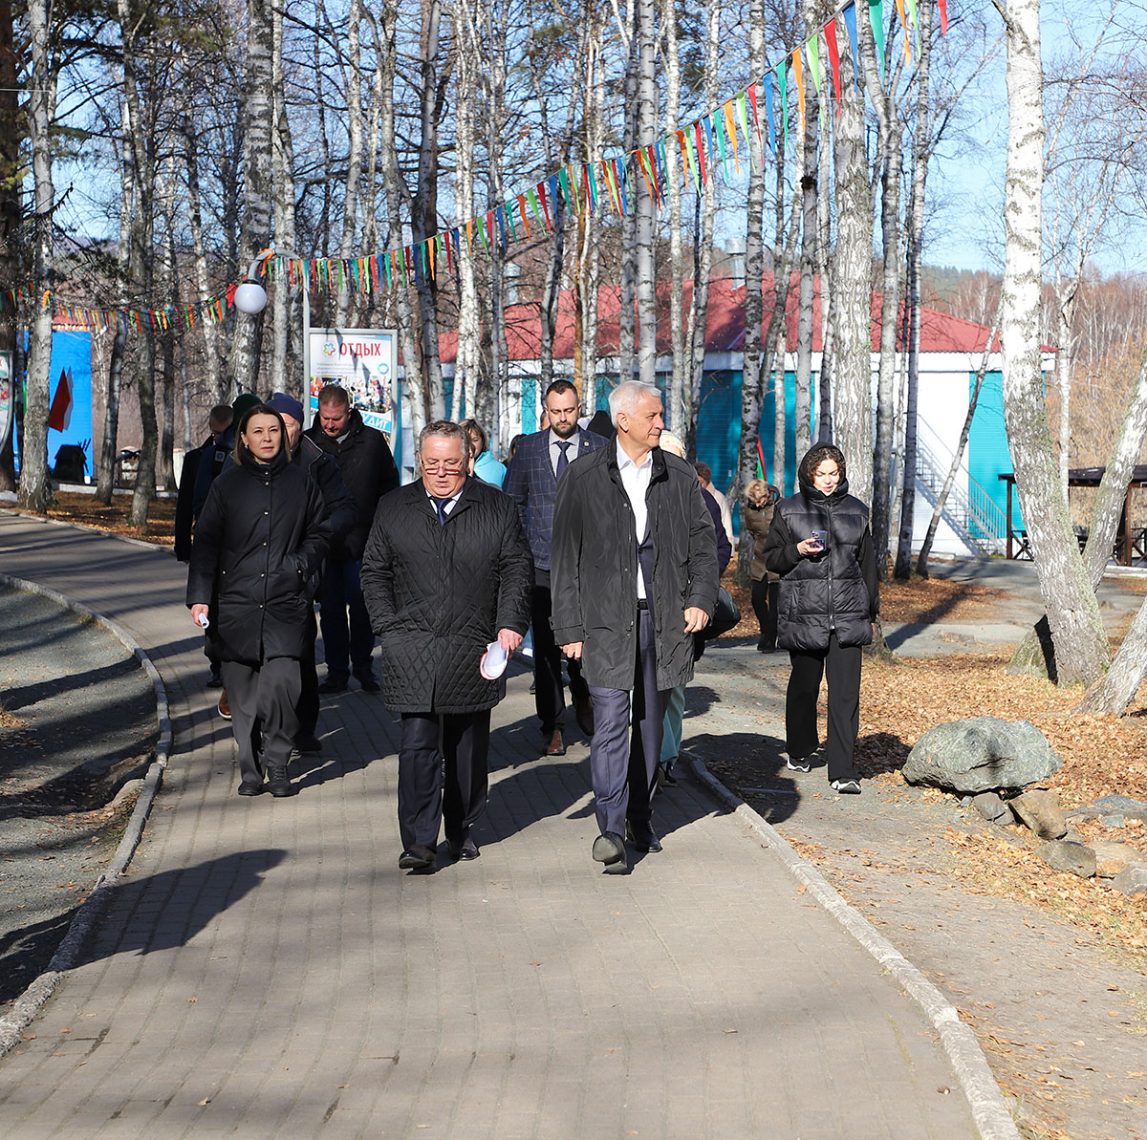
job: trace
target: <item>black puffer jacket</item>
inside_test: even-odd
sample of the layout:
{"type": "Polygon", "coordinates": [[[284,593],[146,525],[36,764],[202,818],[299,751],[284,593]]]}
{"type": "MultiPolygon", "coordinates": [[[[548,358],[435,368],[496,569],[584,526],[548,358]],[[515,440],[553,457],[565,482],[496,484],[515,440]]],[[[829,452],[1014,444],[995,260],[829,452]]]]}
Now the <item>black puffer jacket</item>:
{"type": "Polygon", "coordinates": [[[879,604],[878,581],[874,552],[868,525],[869,512],[865,503],[847,493],[847,482],[843,479],[830,497],[802,481],[799,493],[778,502],[765,543],[765,562],[768,570],[780,574],[778,613],[778,644],[784,649],[827,650],[831,631],[835,630],[840,646],[860,646],[872,642],[871,623],[876,620],[879,604]],[[829,531],[828,551],[824,554],[805,558],[797,550],[797,543],[810,537],[815,528],[829,531]]]}
{"type": "MultiPolygon", "coordinates": [[[[638,556],[633,512],[619,473],[616,444],[612,443],[572,463],[560,482],[555,507],[551,553],[552,623],[557,644],[583,642],[583,674],[590,685],[621,689],[632,688],[637,654],[637,588],[638,556]]],[[[686,683],[693,675],[694,639],[684,631],[684,609],[694,606],[713,616],[719,583],[714,523],[704,503],[695,470],[687,462],[655,448],[647,501],[655,558],[652,589],[658,689],[664,691],[686,683]]]]}
{"type": "Polygon", "coordinates": [[[355,501],[356,513],[354,524],[344,536],[332,542],[330,556],[333,560],[357,560],[361,558],[380,498],[399,486],[400,478],[391,450],[383,433],[365,424],[359,411],[352,409],[345,434],[341,442],[326,435],[317,419],[304,435],[337,462],[343,482],[355,501]]]}
{"type": "Polygon", "coordinates": [[[381,646],[383,700],[392,713],[415,712],[465,713],[490,708],[500,700],[500,683],[482,679],[478,665],[487,645],[503,627],[524,635],[529,623],[533,566],[514,502],[497,489],[471,477],[443,526],[421,481],[397,489],[380,501],[366,547],[361,575],[364,599],[381,646]]]}
{"type": "Polygon", "coordinates": [[[196,527],[191,555],[186,604],[212,604],[208,634],[222,659],[257,664],[275,657],[300,658],[305,648],[307,610],[311,603],[306,583],[319,569],[326,549],[325,506],[321,492],[300,466],[289,463],[284,450],[269,465],[259,465],[249,454],[214,480],[196,527]]]}

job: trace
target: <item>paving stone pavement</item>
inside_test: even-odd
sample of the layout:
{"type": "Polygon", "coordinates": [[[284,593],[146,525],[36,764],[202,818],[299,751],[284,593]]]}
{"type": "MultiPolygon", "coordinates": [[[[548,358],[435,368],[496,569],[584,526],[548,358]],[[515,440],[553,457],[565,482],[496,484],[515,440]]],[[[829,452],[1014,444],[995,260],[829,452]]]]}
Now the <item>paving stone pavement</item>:
{"type": "Polygon", "coordinates": [[[977,1135],[970,1110],[934,1031],[917,1006],[803,889],[743,821],[685,782],[657,803],[664,853],[640,858],[628,877],[603,876],[588,854],[595,831],[584,742],[561,758],[537,759],[538,734],[525,672],[515,674],[494,717],[490,807],[476,830],[482,858],[419,877],[397,869],[396,726],[378,700],[355,690],[326,701],[320,725],[325,754],[299,771],[300,795],[284,800],[240,798],[229,726],[213,715],[200,643],[182,604],[184,572],[167,554],[78,530],[0,514],[0,562],[5,572],[49,586],[121,624],[147,650],[167,685],[176,745],[142,843],[78,960],[17,1046],[0,1063],[0,1135],[13,1138],[238,1136],[493,1137],[953,1137],[977,1135]]]}

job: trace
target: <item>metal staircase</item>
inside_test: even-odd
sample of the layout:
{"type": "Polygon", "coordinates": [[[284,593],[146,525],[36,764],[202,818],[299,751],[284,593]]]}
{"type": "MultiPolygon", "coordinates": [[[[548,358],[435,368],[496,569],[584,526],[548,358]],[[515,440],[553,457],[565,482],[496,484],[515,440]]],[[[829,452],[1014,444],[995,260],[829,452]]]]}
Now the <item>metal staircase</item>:
{"type": "MultiPolygon", "coordinates": [[[[950,490],[941,517],[972,552],[987,555],[1002,553],[1006,541],[1006,516],[981,485],[968,475],[966,466],[962,465],[950,490]]],[[[951,462],[948,452],[923,421],[917,420],[917,435],[916,489],[934,508],[940,496],[951,462]]]]}

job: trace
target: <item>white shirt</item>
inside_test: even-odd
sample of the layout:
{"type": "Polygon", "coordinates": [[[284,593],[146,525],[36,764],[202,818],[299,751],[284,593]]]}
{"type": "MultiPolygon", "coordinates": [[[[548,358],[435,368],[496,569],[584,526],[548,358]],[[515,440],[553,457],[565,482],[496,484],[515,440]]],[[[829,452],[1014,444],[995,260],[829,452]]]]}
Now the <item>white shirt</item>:
{"type": "Polygon", "coordinates": [[[567,458],[571,463],[578,456],[579,435],[575,432],[573,436],[563,441],[552,429],[548,429],[549,439],[549,454],[551,468],[556,477],[559,458],[562,452],[559,445],[563,443],[568,445],[565,452],[567,458]]]}
{"type": "MultiPolygon", "coordinates": [[[[462,488],[447,500],[443,503],[443,512],[447,517],[451,514],[459,499],[464,488],[462,488]]],[[[437,513],[436,498],[427,489],[426,493],[437,513]]]]}
{"type": "MultiPolygon", "coordinates": [[[[641,464],[637,464],[626,454],[619,441],[616,446],[619,474],[633,512],[636,542],[639,546],[645,537],[648,524],[648,510],[646,499],[652,473],[652,451],[648,452],[641,464]]],[[[638,559],[637,590],[637,598],[644,599],[648,596],[639,560],[638,559]]]]}

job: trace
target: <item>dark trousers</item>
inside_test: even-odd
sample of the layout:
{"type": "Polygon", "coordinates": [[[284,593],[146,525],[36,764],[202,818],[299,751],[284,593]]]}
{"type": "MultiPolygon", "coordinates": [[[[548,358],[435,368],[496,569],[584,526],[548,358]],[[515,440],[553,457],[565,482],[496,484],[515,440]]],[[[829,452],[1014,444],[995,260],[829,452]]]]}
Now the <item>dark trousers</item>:
{"type": "Polygon", "coordinates": [[[829,779],[859,779],[853,757],[859,726],[859,694],[862,654],[861,647],[840,647],[836,633],[831,633],[828,649],[823,651],[790,651],[791,670],[786,699],[786,748],[790,757],[801,758],[811,755],[818,748],[817,703],[822,677],[827,674],[828,690],[828,737],[824,751],[829,779]]]}
{"type": "MultiPolygon", "coordinates": [[[[535,704],[543,735],[548,736],[564,727],[565,704],[562,675],[562,655],[559,647],[555,641],[551,624],[552,602],[549,571],[539,571],[535,575],[535,584],[532,592],[531,617],[533,633],[535,704]]],[[[588,687],[583,680],[580,662],[570,661],[567,666],[571,693],[580,698],[588,695],[588,687]]]]}
{"type": "Polygon", "coordinates": [[[374,639],[360,584],[361,560],[328,560],[323,574],[320,620],[328,673],[345,678],[353,671],[356,675],[369,671],[374,639]]]}
{"type": "Polygon", "coordinates": [[[320,708],[320,697],[318,691],[318,680],[315,649],[316,649],[317,625],[314,609],[310,606],[306,617],[307,625],[306,644],[303,655],[299,660],[301,689],[296,708],[299,735],[313,735],[316,729],[320,708]]]}
{"type": "Polygon", "coordinates": [[[777,641],[779,581],[761,580],[751,582],[751,603],[760,628],[759,646],[769,649],[775,649],[777,641]]]}
{"type": "Polygon", "coordinates": [[[639,643],[633,691],[589,686],[595,712],[595,729],[590,752],[591,777],[595,798],[595,808],[599,831],[624,835],[626,820],[630,821],[638,834],[650,827],[652,816],[652,799],[661,747],[663,718],[667,693],[658,692],[653,618],[650,611],[642,609],[639,613],[639,643]]]}
{"type": "Polygon", "coordinates": [[[222,674],[232,710],[232,727],[239,754],[241,780],[261,784],[265,769],[286,768],[298,726],[295,708],[300,689],[299,661],[291,658],[273,658],[257,666],[229,661],[222,662],[222,674]],[[258,739],[261,729],[261,757],[258,739]]]}
{"type": "Polygon", "coordinates": [[[446,840],[461,844],[485,808],[488,785],[488,752],[491,712],[484,711],[463,714],[403,713],[399,760],[398,811],[401,841],[405,850],[417,845],[435,848],[444,819],[446,840]]]}

